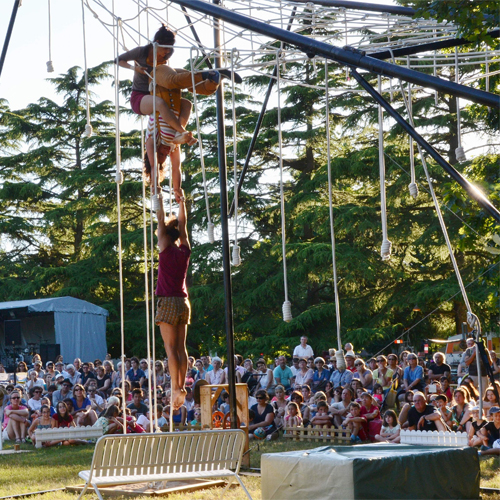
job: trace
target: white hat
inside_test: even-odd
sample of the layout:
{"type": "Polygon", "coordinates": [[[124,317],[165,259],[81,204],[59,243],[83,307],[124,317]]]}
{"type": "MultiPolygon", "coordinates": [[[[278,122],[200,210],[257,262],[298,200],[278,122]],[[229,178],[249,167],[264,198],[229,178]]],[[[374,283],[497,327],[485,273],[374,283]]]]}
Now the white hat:
{"type": "Polygon", "coordinates": [[[348,351],[345,353],[345,357],[351,357],[356,358],[356,356],[354,352],[352,351],[348,351]]]}

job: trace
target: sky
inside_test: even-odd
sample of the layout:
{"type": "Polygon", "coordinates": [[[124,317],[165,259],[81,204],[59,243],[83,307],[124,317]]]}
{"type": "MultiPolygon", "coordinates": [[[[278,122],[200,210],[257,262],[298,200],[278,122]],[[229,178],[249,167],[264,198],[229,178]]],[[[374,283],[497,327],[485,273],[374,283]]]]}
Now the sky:
{"type": "MultiPolygon", "coordinates": [[[[22,0],[22,4],[18,11],[3,70],[0,79],[0,97],[8,100],[11,109],[19,109],[31,102],[35,102],[42,96],[57,100],[53,87],[46,79],[64,73],[73,66],[84,67],[82,20],[82,9],[81,0],[22,0]],[[49,59],[49,27],[48,8],[49,2],[51,13],[51,58],[54,68],[54,73],[48,73],[46,64],[49,59]]],[[[87,39],[87,63],[90,68],[114,57],[112,37],[93,15],[85,8],[85,16],[87,39]]],[[[15,0],[1,0],[0,5],[0,40],[3,45],[15,0]]],[[[124,19],[137,15],[137,8],[131,0],[116,0],[116,12],[124,19]]],[[[188,48],[177,50],[172,59],[173,67],[183,67],[189,55],[188,48]]],[[[111,81],[97,91],[101,98],[113,99],[111,81]]],[[[201,31],[200,36],[205,45],[212,46],[212,34],[201,31]]],[[[150,32],[151,38],[159,25],[158,21],[150,19],[150,32]]],[[[141,33],[146,36],[146,14],[141,15],[141,33]]],[[[185,25],[185,20],[177,21],[173,14],[169,21],[175,26],[185,25]]],[[[373,3],[394,4],[391,0],[372,0],[373,3]]],[[[102,0],[106,7],[111,8],[112,0],[102,0]]],[[[159,4],[161,0],[150,0],[149,5],[159,4]]],[[[101,9],[98,14],[105,21],[105,12],[101,9]]],[[[122,78],[127,71],[123,69],[122,78]]],[[[126,76],[132,78],[132,72],[126,76]]],[[[94,7],[95,3],[89,2],[94,7]]],[[[160,13],[165,16],[165,11],[160,13]]]]}

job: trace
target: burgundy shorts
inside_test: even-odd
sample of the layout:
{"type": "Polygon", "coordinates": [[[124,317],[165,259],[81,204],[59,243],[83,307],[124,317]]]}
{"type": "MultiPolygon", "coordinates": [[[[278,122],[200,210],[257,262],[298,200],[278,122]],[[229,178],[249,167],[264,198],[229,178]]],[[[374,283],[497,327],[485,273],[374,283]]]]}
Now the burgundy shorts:
{"type": "Polygon", "coordinates": [[[134,90],[133,90],[131,94],[130,102],[132,110],[138,115],[142,115],[144,113],[141,113],[140,109],[140,105],[143,98],[145,96],[151,94],[134,90]]]}

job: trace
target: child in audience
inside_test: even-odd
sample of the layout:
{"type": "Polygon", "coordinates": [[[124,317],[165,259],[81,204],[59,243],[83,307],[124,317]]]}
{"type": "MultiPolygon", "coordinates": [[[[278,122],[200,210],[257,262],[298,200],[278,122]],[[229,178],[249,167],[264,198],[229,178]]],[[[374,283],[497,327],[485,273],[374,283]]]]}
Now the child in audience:
{"type": "Polygon", "coordinates": [[[350,431],[351,435],[351,441],[355,443],[367,440],[368,435],[367,426],[367,419],[361,416],[361,405],[356,402],[351,402],[349,406],[349,412],[346,417],[343,424],[350,431]]]}
{"type": "Polygon", "coordinates": [[[317,403],[317,411],[316,415],[312,418],[311,423],[313,426],[317,425],[322,426],[326,425],[329,429],[333,423],[333,416],[328,413],[329,408],[327,402],[322,400],[317,403]]]}
{"type": "Polygon", "coordinates": [[[286,429],[297,427],[302,427],[303,423],[301,412],[298,404],[294,402],[290,402],[287,406],[287,413],[284,419],[284,423],[285,433],[290,433],[291,431],[286,429]]]}
{"type": "Polygon", "coordinates": [[[380,434],[375,435],[375,441],[382,442],[396,443],[400,443],[400,432],[401,428],[398,422],[396,413],[392,410],[387,410],[384,415],[380,434]]]}
{"type": "Polygon", "coordinates": [[[448,400],[447,396],[443,393],[436,396],[432,404],[437,407],[446,425],[451,428],[453,426],[453,422],[452,417],[453,419],[452,411],[447,406],[448,400]]]}
{"type": "Polygon", "coordinates": [[[469,446],[473,447],[477,447],[483,445],[483,438],[481,430],[487,423],[487,421],[483,419],[483,415],[480,415],[479,410],[479,406],[475,406],[470,410],[472,418],[472,423],[469,429],[468,438],[469,436],[469,446]]]}
{"type": "Polygon", "coordinates": [[[380,383],[375,383],[373,389],[373,397],[376,401],[379,404],[383,402],[384,396],[383,391],[383,387],[380,383]]]}

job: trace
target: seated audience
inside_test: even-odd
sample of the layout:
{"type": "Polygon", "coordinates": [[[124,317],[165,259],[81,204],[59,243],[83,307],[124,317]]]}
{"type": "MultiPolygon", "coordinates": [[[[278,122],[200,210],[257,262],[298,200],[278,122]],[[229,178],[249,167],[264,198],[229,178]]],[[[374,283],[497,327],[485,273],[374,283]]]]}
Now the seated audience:
{"type": "Polygon", "coordinates": [[[394,443],[400,443],[400,431],[401,429],[397,417],[396,413],[392,410],[387,410],[384,414],[383,421],[381,429],[380,434],[375,435],[375,441],[381,442],[394,443]]]}

